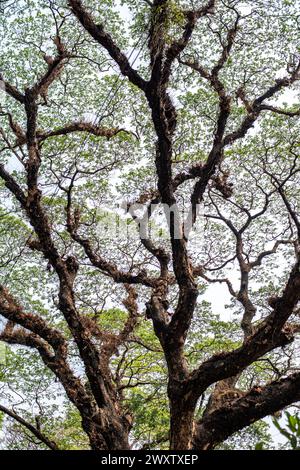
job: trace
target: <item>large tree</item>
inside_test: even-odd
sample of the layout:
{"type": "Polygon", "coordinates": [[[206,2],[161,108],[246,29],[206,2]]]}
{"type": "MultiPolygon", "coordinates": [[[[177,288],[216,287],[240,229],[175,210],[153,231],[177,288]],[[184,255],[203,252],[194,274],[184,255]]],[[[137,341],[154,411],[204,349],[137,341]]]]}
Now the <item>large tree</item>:
{"type": "Polygon", "coordinates": [[[296,356],[300,292],[299,142],[299,3],[286,0],[210,0],[206,1],[132,0],[117,2],[109,0],[17,0],[1,2],[1,162],[1,257],[0,288],[1,341],[9,345],[6,365],[1,368],[1,405],[8,448],[61,448],[124,449],[146,447],[181,449],[213,449],[228,439],[243,429],[260,431],[260,420],[300,401],[300,374],[296,356]]]}

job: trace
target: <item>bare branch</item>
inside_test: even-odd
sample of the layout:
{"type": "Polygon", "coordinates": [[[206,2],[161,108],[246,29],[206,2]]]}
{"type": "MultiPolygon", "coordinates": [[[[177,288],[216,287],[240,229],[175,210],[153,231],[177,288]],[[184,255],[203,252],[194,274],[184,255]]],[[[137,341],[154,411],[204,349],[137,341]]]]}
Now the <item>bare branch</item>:
{"type": "Polygon", "coordinates": [[[16,421],[31,432],[38,440],[46,445],[49,449],[54,450],[59,450],[58,446],[54,441],[49,439],[41,430],[34,426],[19,415],[13,411],[8,409],[8,408],[0,404],[0,411],[16,421]]]}

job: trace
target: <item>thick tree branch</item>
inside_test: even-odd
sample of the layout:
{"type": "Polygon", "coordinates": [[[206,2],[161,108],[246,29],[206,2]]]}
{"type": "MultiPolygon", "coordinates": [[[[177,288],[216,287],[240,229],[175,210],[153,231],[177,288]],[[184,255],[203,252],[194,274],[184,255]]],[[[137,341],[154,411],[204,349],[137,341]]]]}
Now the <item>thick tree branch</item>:
{"type": "Polygon", "coordinates": [[[108,128],[96,125],[92,123],[86,122],[74,122],[62,127],[53,130],[47,131],[37,131],[37,138],[39,141],[43,141],[51,137],[66,135],[76,132],[86,132],[86,133],[101,137],[105,137],[109,139],[114,136],[121,132],[124,132],[128,134],[132,134],[131,132],[126,130],[122,128],[108,128]]]}
{"type": "Polygon", "coordinates": [[[4,287],[0,286],[0,315],[4,316],[8,320],[17,324],[27,329],[49,343],[55,350],[59,349],[60,351],[64,350],[64,356],[66,353],[66,341],[63,335],[57,330],[49,326],[45,320],[37,315],[30,313],[25,313],[21,307],[4,287]]]}
{"type": "MultiPolygon", "coordinates": [[[[266,110],[266,106],[263,102],[267,99],[273,97],[277,93],[283,89],[288,87],[300,79],[300,60],[298,64],[294,69],[290,76],[275,80],[275,84],[271,86],[261,95],[252,102],[246,100],[243,88],[238,90],[237,94],[246,104],[247,115],[238,129],[229,134],[225,137],[223,142],[225,146],[229,145],[245,136],[248,131],[254,124],[261,112],[261,111],[266,110]]],[[[272,108],[268,110],[273,111],[272,108]]]]}
{"type": "Polygon", "coordinates": [[[242,397],[235,400],[226,406],[221,407],[206,416],[198,422],[195,428],[193,440],[193,448],[199,450],[205,450],[212,449],[218,444],[234,433],[258,420],[270,415],[295,402],[300,400],[300,374],[296,373],[278,381],[270,383],[264,387],[256,387],[242,397]]]}
{"type": "Polygon", "coordinates": [[[293,340],[293,332],[288,328],[284,329],[285,323],[292,314],[300,299],[300,262],[298,259],[291,272],[288,281],[281,296],[275,299],[272,304],[273,310],[271,314],[263,321],[261,326],[257,328],[256,332],[249,336],[241,347],[233,351],[214,356],[204,363],[195,371],[191,374],[190,381],[191,389],[196,391],[196,395],[200,396],[206,389],[211,384],[223,379],[236,375],[260,357],[277,347],[287,344],[293,340]]]}
{"type": "Polygon", "coordinates": [[[276,114],[285,115],[283,116],[293,117],[300,116],[300,109],[299,109],[295,111],[291,111],[278,108],[267,104],[263,104],[262,106],[261,104],[261,110],[264,111],[262,110],[270,111],[276,114]]]}
{"type": "MultiPolygon", "coordinates": [[[[201,9],[194,11],[185,11],[184,15],[187,21],[184,27],[184,31],[181,38],[178,40],[173,42],[170,47],[166,50],[166,54],[164,63],[163,76],[165,81],[168,81],[171,71],[171,66],[174,61],[184,50],[188,44],[192,36],[195,27],[198,20],[203,17],[214,13],[215,0],[209,0],[201,9]]],[[[162,2],[158,2],[161,4],[162,2]]]]}
{"type": "Polygon", "coordinates": [[[122,74],[127,77],[135,85],[142,90],[145,90],[146,85],[146,81],[139,75],[137,71],[132,68],[126,56],[115,43],[110,35],[105,30],[103,24],[96,24],[91,16],[83,6],[82,2],[79,0],[67,0],[74,14],[82,25],[97,42],[102,45],[112,58],[118,65],[122,74]]]}
{"type": "Polygon", "coordinates": [[[5,81],[1,73],[0,74],[0,81],[2,81],[4,85],[4,91],[13,98],[17,101],[22,104],[24,104],[25,100],[25,96],[14,86],[9,83],[10,82],[5,81]]]}

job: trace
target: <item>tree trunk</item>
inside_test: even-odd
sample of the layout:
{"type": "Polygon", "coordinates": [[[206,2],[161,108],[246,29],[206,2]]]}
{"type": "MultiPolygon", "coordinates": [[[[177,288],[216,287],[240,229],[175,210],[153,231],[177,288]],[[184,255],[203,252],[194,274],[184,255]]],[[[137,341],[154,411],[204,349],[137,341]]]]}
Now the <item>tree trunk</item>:
{"type": "Polygon", "coordinates": [[[128,422],[126,422],[126,417],[123,424],[122,418],[117,419],[117,417],[109,416],[102,410],[100,414],[92,419],[89,417],[84,418],[82,422],[84,430],[88,435],[92,450],[130,450],[129,439],[129,433],[130,427],[128,422]]]}
{"type": "Polygon", "coordinates": [[[196,405],[193,400],[190,400],[188,396],[181,396],[177,398],[170,400],[170,412],[171,416],[170,435],[170,450],[188,450],[192,447],[193,428],[195,407],[196,405]]]}

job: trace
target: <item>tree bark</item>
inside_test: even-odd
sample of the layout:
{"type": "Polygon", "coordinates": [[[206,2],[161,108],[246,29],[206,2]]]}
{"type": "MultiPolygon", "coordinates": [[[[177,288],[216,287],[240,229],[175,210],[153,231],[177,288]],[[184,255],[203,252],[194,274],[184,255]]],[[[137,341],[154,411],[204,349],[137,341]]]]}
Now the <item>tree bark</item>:
{"type": "Polygon", "coordinates": [[[171,416],[170,423],[170,449],[178,451],[181,450],[187,450],[191,449],[192,445],[193,428],[195,407],[193,403],[191,404],[189,401],[188,395],[177,399],[170,400],[170,412],[171,416]]]}

